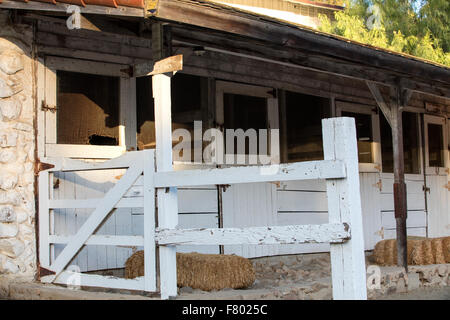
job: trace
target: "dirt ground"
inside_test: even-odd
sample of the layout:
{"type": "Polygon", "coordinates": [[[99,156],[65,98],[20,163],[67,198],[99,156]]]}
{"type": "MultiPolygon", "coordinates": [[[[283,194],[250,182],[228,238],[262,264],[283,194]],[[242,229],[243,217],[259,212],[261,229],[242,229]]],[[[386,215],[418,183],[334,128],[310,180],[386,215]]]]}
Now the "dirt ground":
{"type": "Polygon", "coordinates": [[[410,292],[404,293],[397,293],[381,296],[375,300],[450,300],[450,287],[444,287],[442,288],[423,288],[415,290],[410,292]]]}

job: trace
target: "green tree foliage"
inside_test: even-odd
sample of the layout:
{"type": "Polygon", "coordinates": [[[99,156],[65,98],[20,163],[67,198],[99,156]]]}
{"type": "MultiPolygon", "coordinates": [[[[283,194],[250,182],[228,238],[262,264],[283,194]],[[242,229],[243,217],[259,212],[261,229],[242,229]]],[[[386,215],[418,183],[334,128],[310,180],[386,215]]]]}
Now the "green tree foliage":
{"type": "Polygon", "coordinates": [[[450,66],[450,0],[346,0],[346,6],[344,11],[335,12],[335,21],[331,21],[324,15],[319,16],[321,23],[319,30],[334,34],[356,41],[378,47],[423,58],[445,65],[450,66]]]}

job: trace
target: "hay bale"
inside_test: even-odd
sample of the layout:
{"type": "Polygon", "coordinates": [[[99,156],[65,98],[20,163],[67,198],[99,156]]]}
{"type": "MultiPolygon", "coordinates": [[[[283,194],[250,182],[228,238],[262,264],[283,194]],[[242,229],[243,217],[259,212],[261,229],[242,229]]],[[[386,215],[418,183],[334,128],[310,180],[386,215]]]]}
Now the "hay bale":
{"type": "Polygon", "coordinates": [[[138,251],[129,257],[125,263],[125,278],[130,279],[132,279],[138,277],[144,276],[144,251],[138,251]]]}
{"type": "Polygon", "coordinates": [[[442,264],[446,263],[445,258],[445,256],[443,244],[443,238],[439,238],[435,239],[432,239],[431,242],[433,253],[434,260],[434,264],[442,264]]]}
{"type": "MultiPolygon", "coordinates": [[[[413,265],[422,265],[435,264],[450,263],[450,237],[444,237],[446,238],[423,239],[407,239],[407,246],[408,264],[413,265]]],[[[373,254],[375,262],[380,265],[397,265],[397,254],[396,239],[389,239],[378,242],[375,246],[373,254]]]]}
{"type": "Polygon", "coordinates": [[[444,256],[446,263],[450,263],[450,237],[445,237],[443,241],[443,248],[444,256]]]}
{"type": "Polygon", "coordinates": [[[384,255],[385,244],[387,240],[382,240],[384,241],[378,241],[380,242],[376,243],[373,253],[373,257],[376,264],[383,265],[385,260],[384,255]]]}
{"type": "MultiPolygon", "coordinates": [[[[255,280],[255,272],[252,264],[249,259],[233,255],[204,254],[196,253],[177,253],[177,281],[178,287],[189,287],[206,291],[218,290],[228,288],[236,289],[245,288],[251,286],[255,280]]],[[[144,255],[143,251],[138,251],[129,258],[125,264],[125,278],[134,278],[144,275],[144,255]]]]}

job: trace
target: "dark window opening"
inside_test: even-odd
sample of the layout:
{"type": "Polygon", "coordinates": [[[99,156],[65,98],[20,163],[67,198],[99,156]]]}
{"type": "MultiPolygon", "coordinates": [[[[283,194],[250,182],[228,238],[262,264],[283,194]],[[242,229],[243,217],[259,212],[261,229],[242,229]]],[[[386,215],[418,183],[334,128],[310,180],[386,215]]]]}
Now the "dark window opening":
{"type": "Polygon", "coordinates": [[[113,77],[80,73],[61,71],[57,71],[57,144],[104,145],[118,145],[119,137],[119,89],[120,85],[119,78],[113,77]]]}
{"type": "Polygon", "coordinates": [[[330,118],[330,100],[325,98],[307,95],[288,91],[286,94],[286,120],[287,148],[288,162],[293,162],[319,160],[324,160],[323,150],[322,129],[321,119],[330,118]]]}
{"type": "Polygon", "coordinates": [[[428,123],[428,162],[429,160],[428,167],[445,167],[444,160],[444,146],[443,129],[442,125],[430,123],[428,123]]]}
{"type": "MultiPolygon", "coordinates": [[[[184,128],[190,131],[193,137],[194,121],[196,120],[201,121],[201,98],[202,86],[201,87],[202,78],[201,77],[178,73],[172,79],[171,92],[172,131],[180,128],[184,128]]],[[[137,113],[137,132],[138,150],[147,149],[156,147],[155,125],[154,116],[154,102],[152,90],[152,77],[137,78],[136,85],[137,113]]]]}
{"type": "Polygon", "coordinates": [[[372,147],[374,142],[373,138],[372,115],[366,114],[356,113],[343,111],[341,114],[344,117],[351,117],[355,119],[355,123],[357,136],[358,158],[359,163],[374,163],[372,147]]]}
{"type": "MultiPolygon", "coordinates": [[[[417,118],[417,114],[408,112],[402,112],[403,130],[404,158],[404,169],[406,174],[420,174],[420,168],[419,129],[417,118]]],[[[382,161],[383,172],[392,173],[393,171],[393,158],[392,135],[391,127],[381,112],[380,113],[380,129],[381,139],[382,161]]]]}
{"type": "MultiPolygon", "coordinates": [[[[224,129],[241,129],[245,132],[249,129],[255,129],[257,138],[259,135],[259,129],[268,129],[267,108],[267,102],[266,98],[249,96],[236,94],[225,93],[223,98],[224,100],[224,129]]],[[[250,138],[245,138],[245,154],[250,154],[250,138]]],[[[234,138],[234,154],[238,154],[237,138],[234,138]]],[[[225,141],[225,145],[227,145],[227,137],[226,133],[224,137],[225,141]]],[[[256,152],[260,152],[258,143],[256,147],[256,152]]],[[[229,154],[228,150],[225,151],[229,154]]]]}

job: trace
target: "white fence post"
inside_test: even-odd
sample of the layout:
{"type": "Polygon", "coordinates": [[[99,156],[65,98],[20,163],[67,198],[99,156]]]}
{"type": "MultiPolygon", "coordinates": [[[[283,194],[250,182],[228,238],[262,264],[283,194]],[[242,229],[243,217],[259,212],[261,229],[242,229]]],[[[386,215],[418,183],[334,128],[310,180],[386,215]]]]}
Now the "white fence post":
{"type": "MultiPolygon", "coordinates": [[[[171,77],[166,74],[158,74],[153,76],[153,88],[155,115],[156,153],[156,167],[158,172],[173,171],[172,158],[172,137],[171,114],[171,77]]],[[[160,290],[162,299],[168,299],[169,297],[177,295],[176,250],[176,246],[159,246],[160,268],[160,290]]],[[[157,188],[158,216],[158,227],[161,228],[175,229],[178,223],[178,214],[177,189],[170,187],[166,193],[166,189],[157,188]]]]}
{"type": "Polygon", "coordinates": [[[342,160],[346,163],[347,179],[327,179],[327,186],[329,223],[346,223],[350,226],[351,240],[341,244],[331,244],[331,256],[333,299],[338,300],[367,300],[364,243],[360,191],[357,144],[355,122],[353,118],[342,118],[322,119],[323,144],[325,160],[342,160]]]}

